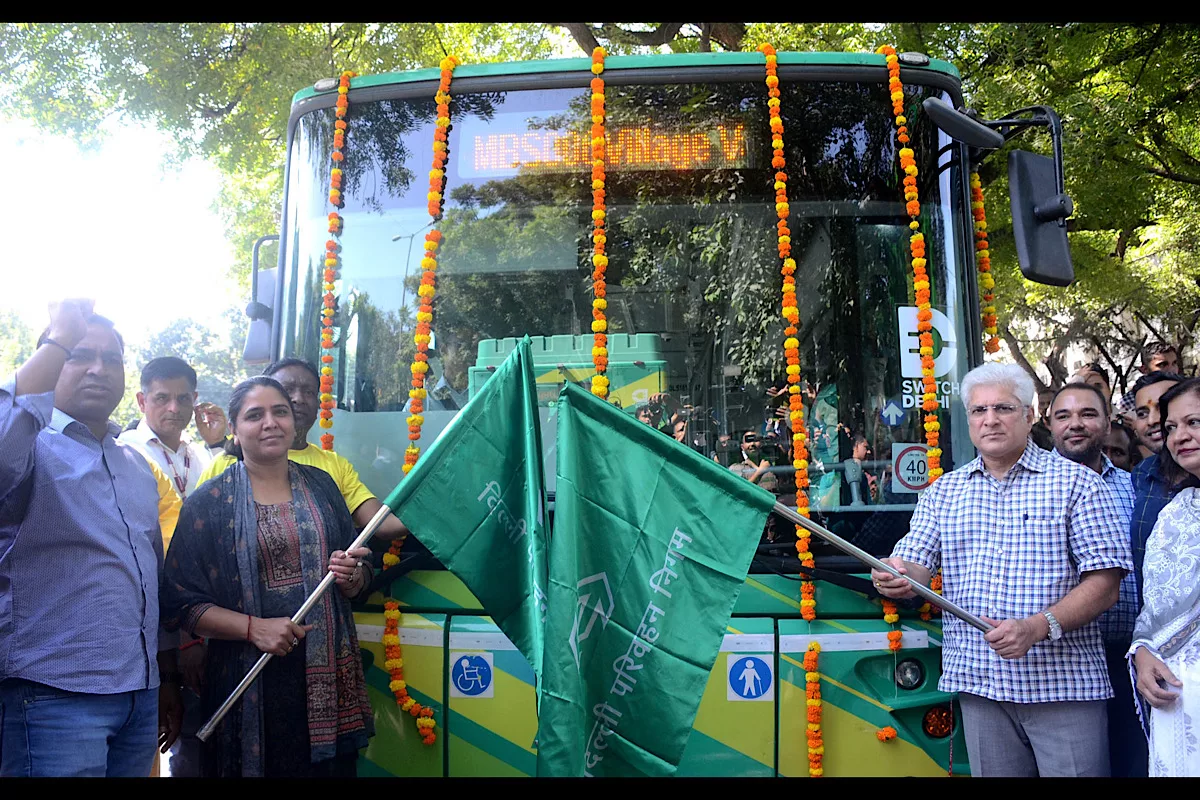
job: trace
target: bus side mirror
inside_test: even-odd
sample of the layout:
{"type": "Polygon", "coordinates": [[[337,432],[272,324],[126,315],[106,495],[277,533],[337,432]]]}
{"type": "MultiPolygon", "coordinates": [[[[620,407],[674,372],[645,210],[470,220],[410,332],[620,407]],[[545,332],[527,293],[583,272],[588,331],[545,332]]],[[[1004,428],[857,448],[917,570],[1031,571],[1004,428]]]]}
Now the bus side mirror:
{"type": "Polygon", "coordinates": [[[1008,167],[1010,198],[1015,245],[1021,270],[1025,278],[1039,283],[1056,286],[1069,286],[1075,281],[1065,221],[1073,212],[1073,200],[1058,188],[1055,159],[1016,149],[1010,153],[1008,167]]]}
{"type": "Polygon", "coordinates": [[[272,338],[273,309],[278,268],[259,270],[259,249],[265,241],[278,240],[278,235],[261,236],[255,243],[253,250],[251,283],[252,287],[252,298],[246,309],[246,315],[250,318],[243,354],[243,361],[251,366],[270,363],[272,353],[272,338]]]}
{"type": "Polygon", "coordinates": [[[955,109],[951,105],[936,97],[929,97],[922,102],[923,109],[936,126],[953,139],[978,149],[996,149],[1004,145],[1004,138],[1002,134],[988,127],[962,111],[955,109]]]}

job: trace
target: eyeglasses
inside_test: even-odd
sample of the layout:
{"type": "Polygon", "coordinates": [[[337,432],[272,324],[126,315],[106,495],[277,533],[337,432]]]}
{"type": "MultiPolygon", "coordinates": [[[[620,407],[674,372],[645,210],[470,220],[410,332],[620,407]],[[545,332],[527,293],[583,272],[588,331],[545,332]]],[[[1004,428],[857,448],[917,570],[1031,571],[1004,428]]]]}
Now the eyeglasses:
{"type": "Polygon", "coordinates": [[[968,410],[969,416],[974,419],[981,419],[985,417],[989,409],[994,410],[1000,417],[1009,417],[1017,413],[1028,406],[1008,403],[999,403],[999,404],[971,406],[968,410]]]}

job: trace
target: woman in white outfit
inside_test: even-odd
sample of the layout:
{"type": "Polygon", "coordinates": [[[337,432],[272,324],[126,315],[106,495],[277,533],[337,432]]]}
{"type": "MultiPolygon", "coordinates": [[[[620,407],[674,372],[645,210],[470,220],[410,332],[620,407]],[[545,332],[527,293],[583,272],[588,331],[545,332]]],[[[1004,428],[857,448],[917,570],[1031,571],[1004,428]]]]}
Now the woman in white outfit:
{"type": "MultiPolygon", "coordinates": [[[[1149,776],[1154,777],[1200,776],[1200,488],[1185,488],[1162,510],[1148,540],[1144,563],[1144,605],[1138,617],[1128,658],[1137,694],[1138,711],[1149,742],[1149,776]]],[[[1159,399],[1165,445],[1159,456],[1164,474],[1175,480],[1190,474],[1200,478],[1200,377],[1178,383],[1159,399]]]]}

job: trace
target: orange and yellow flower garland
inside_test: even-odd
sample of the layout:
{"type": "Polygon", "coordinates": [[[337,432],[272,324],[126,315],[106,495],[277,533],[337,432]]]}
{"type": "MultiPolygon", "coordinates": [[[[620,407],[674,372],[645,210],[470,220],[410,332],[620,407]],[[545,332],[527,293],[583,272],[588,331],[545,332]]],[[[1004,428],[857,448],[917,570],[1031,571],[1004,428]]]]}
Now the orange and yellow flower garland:
{"type": "Polygon", "coordinates": [[[996,311],[994,305],[995,297],[993,292],[995,284],[991,269],[984,199],[981,182],[977,172],[971,172],[970,179],[972,212],[975,222],[975,246],[981,296],[981,318],[983,330],[988,337],[984,344],[985,352],[990,353],[999,352],[999,342],[996,311]]]}
{"type": "MultiPolygon", "coordinates": [[[[765,56],[766,77],[765,82],[768,88],[768,108],[773,150],[772,167],[776,170],[774,183],[778,256],[782,261],[782,314],[787,322],[784,344],[791,420],[793,433],[793,463],[795,477],[797,513],[809,518],[809,502],[805,489],[809,486],[807,438],[801,389],[801,372],[798,334],[799,316],[795,277],[796,263],[791,257],[789,220],[790,210],[788,201],[786,163],[783,138],[784,128],[782,117],[776,51],[770,43],[763,43],[758,48],[765,56]]],[[[807,529],[796,525],[798,555],[803,566],[811,567],[814,559],[809,547],[811,535],[807,529]]],[[[801,589],[801,612],[803,618],[810,621],[815,618],[814,588],[811,581],[803,581],[801,589]]]]}
{"type": "MultiPolygon", "coordinates": [[[[763,43],[758,48],[765,58],[768,108],[773,150],[772,167],[776,170],[774,183],[778,256],[782,261],[783,288],[782,314],[787,322],[784,346],[787,365],[790,417],[792,423],[797,512],[806,517],[810,515],[808,498],[805,490],[809,485],[807,439],[800,382],[799,315],[795,278],[796,264],[791,257],[786,164],[776,50],[770,43],[763,43]]],[[[803,663],[806,675],[807,749],[810,777],[823,775],[822,703],[820,691],[819,654],[821,645],[814,641],[809,644],[803,663]]],[[[801,581],[801,615],[807,622],[816,618],[815,589],[812,581],[801,581]]],[[[796,549],[803,566],[811,567],[814,559],[809,547],[810,533],[804,527],[796,526],[797,540],[796,549]]]]}
{"type": "MultiPolygon", "coordinates": [[[[338,239],[342,231],[343,218],[336,212],[330,212],[328,229],[333,238],[327,240],[324,267],[321,348],[327,352],[335,347],[333,337],[333,322],[336,311],[336,282],[339,276],[341,246],[338,239]]],[[[351,79],[358,74],[348,70],[340,75],[335,112],[335,126],[331,159],[333,163],[330,182],[329,201],[337,210],[345,207],[341,189],[343,173],[340,166],[344,160],[345,135],[348,125],[345,119],[348,108],[348,95],[351,79]]],[[[336,406],[333,396],[333,354],[326,352],[321,356],[320,399],[319,426],[327,431],[332,428],[333,410],[336,406]]],[[[334,435],[327,432],[319,437],[324,450],[333,450],[334,435]]]]}
{"type": "MultiPolygon", "coordinates": [[[[410,415],[407,420],[410,444],[406,449],[403,472],[406,476],[416,463],[420,454],[419,441],[424,420],[425,378],[429,368],[427,351],[430,343],[437,268],[436,252],[443,236],[436,228],[426,234],[422,262],[423,271],[418,293],[420,300],[414,337],[416,352],[411,366],[410,415]]],[[[435,97],[437,116],[434,134],[432,167],[429,174],[428,210],[435,223],[442,218],[446,177],[445,168],[448,156],[450,85],[454,68],[462,62],[452,54],[440,62],[441,76],[435,97]]],[[[423,743],[428,746],[436,741],[432,709],[421,705],[408,695],[402,671],[403,663],[399,639],[399,604],[388,600],[385,604],[386,625],[384,641],[387,651],[386,666],[392,679],[389,685],[399,706],[414,717],[423,743]]],[[[385,568],[397,565],[405,537],[396,537],[383,557],[385,568]]]]}
{"type": "MultiPolygon", "coordinates": [[[[884,612],[884,621],[890,625],[896,625],[899,621],[898,606],[891,600],[884,598],[882,603],[884,612]]],[[[897,651],[901,649],[902,631],[897,629],[888,632],[887,637],[889,641],[889,649],[893,651],[897,651]]]]}
{"type": "MultiPolygon", "coordinates": [[[[418,288],[419,304],[414,335],[416,350],[411,366],[410,415],[407,419],[410,443],[405,452],[405,460],[402,466],[403,474],[407,475],[416,463],[420,454],[419,441],[424,420],[425,378],[429,368],[427,353],[431,338],[437,262],[436,253],[442,239],[442,233],[435,228],[425,235],[422,278],[418,288]]],[[[437,117],[432,148],[434,155],[429,175],[428,210],[435,223],[442,218],[446,177],[445,167],[448,158],[449,106],[451,98],[449,91],[454,68],[462,62],[451,54],[440,62],[441,75],[438,89],[435,95],[437,117]]],[[[383,557],[384,567],[389,568],[399,563],[399,556],[405,537],[396,537],[383,557]]]]}
{"type": "Polygon", "coordinates": [[[886,742],[896,738],[898,736],[898,732],[892,726],[886,726],[876,732],[877,739],[882,742],[886,742]]]}
{"type": "Polygon", "coordinates": [[[385,650],[386,659],[384,665],[390,676],[389,688],[393,693],[398,706],[415,718],[417,727],[423,743],[428,747],[436,742],[435,723],[432,709],[421,705],[408,694],[406,681],[403,676],[403,662],[399,632],[400,611],[398,601],[386,601],[385,606],[385,628],[382,640],[385,650]]]}
{"type": "Polygon", "coordinates": [[[823,760],[824,748],[821,730],[822,714],[822,703],[820,689],[820,674],[818,670],[818,657],[820,650],[820,644],[814,641],[809,644],[803,662],[806,680],[807,727],[806,733],[810,777],[820,777],[823,773],[823,760]]]}
{"type": "Polygon", "coordinates": [[[934,372],[931,298],[924,237],[919,230],[920,203],[917,182],[918,169],[914,157],[914,151],[906,146],[910,139],[904,113],[904,97],[896,48],[884,44],[876,52],[884,55],[889,75],[889,89],[900,148],[899,155],[901,166],[905,173],[904,192],[907,213],[910,217],[909,227],[913,232],[910,238],[911,263],[913,271],[913,284],[918,310],[918,328],[924,390],[922,407],[925,411],[924,426],[926,432],[928,473],[930,484],[943,474],[940,464],[939,432],[937,388],[934,372]]]}
{"type": "MultiPolygon", "coordinates": [[[[920,618],[925,621],[930,621],[933,615],[941,614],[942,608],[926,602],[920,607],[920,618]]],[[[942,592],[942,577],[940,572],[932,577],[930,585],[930,589],[940,596],[942,592]]]]}
{"type": "Polygon", "coordinates": [[[602,399],[608,395],[609,380],[606,374],[608,364],[606,306],[606,269],[608,262],[606,251],[606,158],[604,82],[602,76],[606,52],[604,48],[598,47],[593,50],[591,71],[595,76],[591,82],[591,139],[593,163],[592,184],[593,256],[593,324],[594,341],[592,351],[595,373],[591,381],[591,392],[602,399]]]}

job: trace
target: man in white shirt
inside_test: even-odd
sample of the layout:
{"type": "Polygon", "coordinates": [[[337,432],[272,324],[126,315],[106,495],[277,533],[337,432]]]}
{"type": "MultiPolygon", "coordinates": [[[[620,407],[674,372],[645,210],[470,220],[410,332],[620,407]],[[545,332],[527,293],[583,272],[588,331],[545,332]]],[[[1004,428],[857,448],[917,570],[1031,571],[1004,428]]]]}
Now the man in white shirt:
{"type": "Polygon", "coordinates": [[[149,460],[157,465],[171,480],[180,497],[185,499],[199,484],[200,477],[224,442],[227,426],[224,412],[212,403],[197,404],[198,395],[196,373],[184,360],[174,357],[160,357],[147,362],[141,373],[141,390],[137,394],[137,401],[143,417],[136,428],[123,432],[117,441],[136,448],[149,460]],[[195,412],[197,430],[207,446],[202,447],[184,437],[183,433],[193,417],[195,412]]]}
{"type": "MultiPolygon", "coordinates": [[[[180,498],[184,499],[199,486],[202,474],[224,443],[227,425],[225,414],[212,403],[197,404],[198,397],[196,372],[184,361],[176,357],[159,357],[148,362],[141,372],[141,390],[137,394],[137,401],[143,416],[137,427],[123,432],[116,441],[134,447],[149,461],[159,467],[172,483],[180,498]],[[195,412],[197,430],[207,446],[202,447],[184,437],[184,431],[192,419],[195,412]]],[[[184,711],[183,730],[170,751],[169,771],[172,777],[198,777],[200,743],[194,736],[203,721],[198,697],[206,655],[205,642],[184,635],[178,656],[179,668],[184,677],[185,686],[193,691],[183,693],[184,711]]]]}

